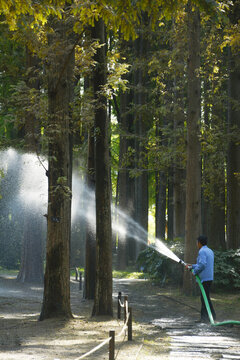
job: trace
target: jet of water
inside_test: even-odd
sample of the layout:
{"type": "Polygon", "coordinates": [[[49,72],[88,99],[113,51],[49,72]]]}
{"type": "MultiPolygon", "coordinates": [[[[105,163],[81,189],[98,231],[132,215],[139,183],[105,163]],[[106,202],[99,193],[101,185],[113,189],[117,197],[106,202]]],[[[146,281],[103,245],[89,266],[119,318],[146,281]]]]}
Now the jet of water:
{"type": "Polygon", "coordinates": [[[140,225],[134,220],[125,213],[119,209],[117,210],[119,219],[119,223],[113,221],[113,229],[118,232],[124,233],[128,232],[128,235],[135,239],[136,241],[145,245],[153,249],[159,253],[177,262],[181,261],[176,254],[170,249],[167,246],[164,242],[159,239],[152,236],[140,225]],[[144,239],[149,238],[151,240],[148,244],[144,239]]]}
{"type": "MultiPolygon", "coordinates": [[[[180,260],[177,255],[172,252],[163,241],[152,236],[140,225],[126,213],[120,209],[116,210],[114,206],[112,206],[112,228],[113,232],[120,234],[123,239],[127,236],[133,239],[137,242],[146,246],[150,247],[159,253],[177,262],[181,261],[180,260]],[[150,239],[151,241],[149,243],[144,239],[150,239]]],[[[73,196],[72,212],[73,216],[73,221],[76,221],[80,217],[85,218],[94,230],[95,226],[95,196],[94,192],[87,187],[75,173],[73,176],[73,194],[78,194],[78,197],[73,196]]]]}
{"type": "Polygon", "coordinates": [[[163,242],[158,239],[155,239],[155,247],[154,247],[156,251],[157,251],[163,255],[173,260],[173,261],[180,262],[180,260],[177,255],[170,250],[163,242]]]}
{"type": "MultiPolygon", "coordinates": [[[[21,206],[31,209],[31,212],[37,211],[43,215],[47,210],[47,179],[45,175],[45,170],[38,161],[36,155],[27,153],[20,153],[11,148],[6,151],[1,152],[1,164],[6,174],[12,163],[14,182],[18,181],[18,194],[13,200],[19,200],[19,209],[18,213],[22,213],[21,206]]],[[[177,262],[181,261],[167,246],[163,241],[154,238],[128,214],[120,209],[116,209],[112,205],[112,226],[113,232],[118,233],[123,241],[128,237],[132,238],[138,243],[152,248],[159,253],[177,262]]],[[[95,192],[89,189],[84,181],[84,177],[80,174],[74,171],[73,176],[73,188],[72,211],[72,223],[77,223],[80,219],[84,219],[91,227],[94,232],[96,224],[95,207],[95,192]]],[[[11,193],[12,188],[8,189],[11,193]]],[[[16,208],[16,203],[13,204],[16,208]]]]}

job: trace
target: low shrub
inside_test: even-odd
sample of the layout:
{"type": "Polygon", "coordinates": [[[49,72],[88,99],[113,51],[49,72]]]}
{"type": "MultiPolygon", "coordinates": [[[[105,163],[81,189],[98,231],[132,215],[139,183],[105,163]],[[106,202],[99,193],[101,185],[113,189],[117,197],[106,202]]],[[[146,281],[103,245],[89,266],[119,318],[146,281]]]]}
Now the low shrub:
{"type": "Polygon", "coordinates": [[[231,290],[235,290],[240,289],[240,249],[236,250],[218,251],[214,251],[215,256],[214,277],[214,286],[217,288],[225,288],[231,290]]]}
{"type": "MultiPolygon", "coordinates": [[[[183,267],[178,263],[160,254],[159,252],[152,248],[149,247],[140,253],[137,260],[138,268],[145,273],[145,277],[151,279],[156,283],[162,286],[168,284],[182,285],[183,267]]],[[[183,250],[183,246],[181,242],[176,242],[172,243],[168,243],[168,247],[178,256],[182,259],[183,250]]]]}
{"type": "MultiPolygon", "coordinates": [[[[162,286],[168,284],[181,285],[183,277],[183,266],[168,258],[160,254],[155,250],[151,248],[147,248],[139,254],[138,261],[137,259],[138,268],[145,273],[145,277],[150,279],[162,286]]],[[[214,277],[214,289],[240,290],[240,249],[236,250],[214,251],[215,256],[214,277]]],[[[174,242],[168,246],[178,257],[182,259],[184,258],[183,251],[183,244],[180,242],[174,242]]]]}

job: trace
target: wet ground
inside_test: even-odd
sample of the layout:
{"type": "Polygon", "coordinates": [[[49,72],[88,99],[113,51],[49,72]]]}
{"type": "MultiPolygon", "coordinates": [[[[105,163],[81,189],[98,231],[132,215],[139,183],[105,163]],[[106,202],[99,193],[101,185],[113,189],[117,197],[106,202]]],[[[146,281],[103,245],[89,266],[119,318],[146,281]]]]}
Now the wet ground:
{"type": "MultiPolygon", "coordinates": [[[[200,298],[188,298],[183,296],[179,290],[154,286],[149,282],[144,280],[114,279],[114,318],[91,318],[92,301],[84,301],[77,281],[71,280],[71,299],[72,309],[75,318],[69,322],[54,320],[38,321],[42,299],[42,287],[17,284],[15,278],[10,277],[4,278],[0,276],[0,360],[66,360],[77,359],[109,335],[109,330],[115,330],[117,335],[122,330],[123,321],[117,321],[117,297],[119,290],[123,295],[128,295],[129,304],[133,311],[133,341],[128,341],[124,334],[116,342],[115,358],[123,360],[153,360],[160,359],[177,360],[234,359],[240,359],[240,326],[213,327],[207,324],[196,324],[195,320],[199,318],[200,298]]],[[[227,294],[213,294],[213,301],[219,321],[230,319],[240,320],[240,296],[227,294]]],[[[86,358],[91,360],[96,359],[109,359],[107,346],[86,358]]]]}
{"type": "MultiPolygon", "coordinates": [[[[200,302],[199,298],[186,298],[179,292],[174,289],[163,289],[153,286],[148,282],[145,286],[135,286],[134,294],[130,292],[131,284],[125,281],[131,295],[135,299],[132,299],[133,305],[137,310],[136,316],[138,320],[143,323],[148,322],[155,326],[155,331],[161,331],[162,338],[153,338],[154,342],[153,346],[156,346],[159,341],[159,359],[180,360],[231,359],[240,359],[240,326],[234,325],[230,325],[213,327],[209,324],[194,323],[200,316],[200,302]],[[161,354],[161,341],[162,339],[167,349],[167,354],[161,354]]],[[[240,320],[240,296],[229,296],[229,301],[224,302],[224,298],[228,296],[227,294],[215,295],[214,305],[218,314],[219,321],[230,319],[228,313],[233,316],[231,319],[236,320],[240,320]],[[233,299],[232,304],[228,302],[233,299]],[[235,308],[236,304],[239,307],[235,308]]],[[[124,288],[124,281],[121,281],[119,285],[124,288]]]]}

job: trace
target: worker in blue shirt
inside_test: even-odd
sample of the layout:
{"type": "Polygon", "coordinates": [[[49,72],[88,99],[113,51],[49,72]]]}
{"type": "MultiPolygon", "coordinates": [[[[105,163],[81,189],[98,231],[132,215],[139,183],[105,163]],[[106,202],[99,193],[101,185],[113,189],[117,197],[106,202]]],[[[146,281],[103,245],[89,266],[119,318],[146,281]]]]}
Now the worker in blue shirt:
{"type": "MultiPolygon", "coordinates": [[[[197,244],[199,251],[196,264],[188,265],[188,268],[193,268],[193,274],[198,275],[205,290],[206,294],[212,314],[214,321],[216,318],[216,314],[213,307],[210,297],[210,290],[211,286],[214,276],[214,254],[212,250],[207,246],[207,236],[202,235],[197,238],[197,244]]],[[[195,322],[208,322],[208,315],[204,300],[201,293],[201,319],[195,322]]]]}

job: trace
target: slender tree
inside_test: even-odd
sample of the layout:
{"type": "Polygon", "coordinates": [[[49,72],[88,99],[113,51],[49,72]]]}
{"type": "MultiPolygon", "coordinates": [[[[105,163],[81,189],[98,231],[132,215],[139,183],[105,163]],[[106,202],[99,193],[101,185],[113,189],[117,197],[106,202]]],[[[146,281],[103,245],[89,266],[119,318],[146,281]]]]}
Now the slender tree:
{"type": "Polygon", "coordinates": [[[174,146],[175,156],[173,166],[173,209],[174,213],[173,228],[173,238],[180,238],[184,239],[185,235],[185,220],[186,200],[185,181],[186,173],[183,161],[183,155],[180,151],[182,148],[182,140],[184,137],[184,125],[185,117],[184,110],[183,91],[177,90],[178,86],[184,86],[184,84],[178,85],[180,80],[175,78],[175,82],[174,101],[175,105],[174,118],[174,146]]]}
{"type": "MultiPolygon", "coordinates": [[[[239,120],[240,114],[240,75],[239,52],[239,47],[240,46],[229,48],[229,106],[228,117],[229,133],[234,132],[229,145],[228,158],[228,211],[227,216],[228,220],[227,223],[227,244],[230,249],[237,249],[240,245],[240,183],[239,179],[240,169],[240,148],[238,135],[240,128],[240,124],[239,120]]],[[[235,0],[231,7],[230,16],[230,20],[233,27],[238,24],[240,15],[240,0],[235,0]]]]}
{"type": "MultiPolygon", "coordinates": [[[[33,223],[29,208],[24,209],[24,235],[20,270],[16,279],[21,282],[43,282],[43,234],[43,215],[37,211],[35,213],[35,220],[33,223]]],[[[25,122],[23,127],[25,140],[25,146],[26,150],[34,153],[39,151],[40,121],[36,118],[34,113],[31,109],[31,105],[29,103],[29,110],[26,115],[25,122]]],[[[27,73],[26,84],[29,90],[29,95],[34,91],[38,92],[40,89],[40,82],[38,74],[39,70],[39,59],[32,54],[30,50],[26,47],[26,65],[27,73]]]]}
{"type": "MultiPolygon", "coordinates": [[[[125,92],[125,93],[121,92],[120,99],[120,109],[121,113],[120,120],[120,127],[121,131],[120,136],[119,162],[119,208],[125,213],[129,212],[128,211],[127,205],[128,201],[127,194],[128,172],[124,159],[127,153],[127,144],[128,146],[127,137],[127,115],[126,115],[128,104],[129,93],[125,92]]],[[[128,263],[127,242],[128,234],[124,230],[127,225],[123,218],[122,221],[121,226],[123,226],[123,231],[118,231],[118,268],[121,270],[125,270],[128,263]]]]}
{"type": "MultiPolygon", "coordinates": [[[[148,48],[147,30],[149,21],[147,13],[142,13],[141,24],[139,29],[140,33],[139,37],[135,40],[135,55],[138,61],[134,75],[134,115],[135,137],[135,167],[140,170],[138,174],[135,178],[135,212],[134,217],[136,221],[147,233],[148,229],[148,203],[149,199],[148,192],[148,171],[146,171],[148,166],[147,161],[147,150],[145,144],[146,144],[147,132],[149,128],[151,118],[149,113],[146,109],[148,99],[147,96],[147,89],[148,79],[146,69],[148,48]]],[[[135,260],[138,256],[139,252],[145,248],[144,241],[146,244],[148,240],[147,235],[143,238],[142,237],[143,242],[137,242],[136,247],[135,260]]]]}
{"type": "MultiPolygon", "coordinates": [[[[87,223],[86,235],[85,256],[84,293],[84,298],[89,299],[94,299],[95,292],[96,262],[96,244],[95,229],[92,224],[87,223]]],[[[95,166],[94,139],[93,128],[90,128],[88,135],[88,164],[87,185],[90,192],[89,196],[95,193],[95,166]]],[[[89,198],[89,205],[92,204],[92,200],[89,198]]]]}
{"type": "Polygon", "coordinates": [[[156,173],[156,203],[155,228],[156,238],[163,240],[165,240],[166,222],[166,177],[165,172],[161,171],[156,173]]]}
{"type": "Polygon", "coordinates": [[[92,30],[92,37],[100,42],[94,58],[96,62],[95,68],[93,72],[93,83],[95,102],[95,167],[96,189],[96,283],[94,304],[93,311],[93,315],[113,315],[112,302],[112,242],[111,219],[111,205],[110,182],[109,141],[107,110],[107,100],[102,88],[106,85],[106,47],[105,28],[103,20],[99,19],[92,30]]]}
{"type": "MultiPolygon", "coordinates": [[[[186,232],[185,237],[185,261],[191,263],[195,262],[197,251],[196,242],[197,238],[201,233],[201,167],[199,134],[201,101],[200,100],[200,76],[199,72],[200,68],[200,18],[199,11],[196,7],[193,11],[191,0],[188,3],[188,31],[189,37],[188,80],[188,103],[187,126],[187,158],[186,181],[186,215],[185,228],[186,232]]],[[[184,291],[189,294],[193,291],[193,283],[191,274],[185,270],[184,277],[184,291]]]]}

